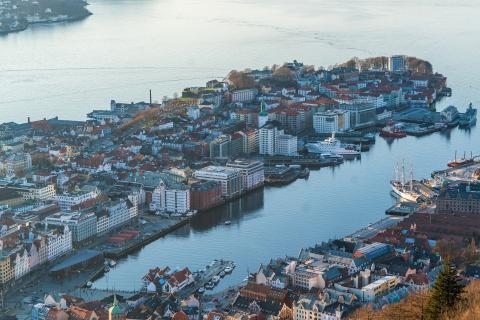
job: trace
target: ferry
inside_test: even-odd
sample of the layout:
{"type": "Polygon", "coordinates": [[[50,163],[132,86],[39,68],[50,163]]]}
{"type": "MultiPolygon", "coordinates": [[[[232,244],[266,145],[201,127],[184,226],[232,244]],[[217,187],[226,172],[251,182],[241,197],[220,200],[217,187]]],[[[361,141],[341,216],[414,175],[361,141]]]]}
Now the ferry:
{"type": "Polygon", "coordinates": [[[476,124],[476,119],[477,109],[473,108],[472,103],[470,103],[465,113],[460,116],[459,125],[459,127],[467,128],[472,126],[476,124]]]}
{"type": "Polygon", "coordinates": [[[341,146],[341,142],[335,138],[335,132],[332,132],[332,136],[320,142],[306,144],[307,149],[309,153],[326,154],[333,154],[343,156],[359,156],[360,152],[356,150],[350,149],[345,148],[341,146]]]}

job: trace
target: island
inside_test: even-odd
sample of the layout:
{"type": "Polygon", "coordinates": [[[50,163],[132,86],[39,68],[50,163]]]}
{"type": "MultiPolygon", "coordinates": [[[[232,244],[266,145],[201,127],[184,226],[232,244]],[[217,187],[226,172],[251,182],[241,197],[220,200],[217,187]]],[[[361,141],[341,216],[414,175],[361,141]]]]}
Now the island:
{"type": "Polygon", "coordinates": [[[7,34],[13,32],[17,32],[25,30],[30,25],[36,23],[51,23],[80,20],[87,17],[92,14],[86,7],[88,3],[82,0],[0,0],[0,34],[7,34]]]}

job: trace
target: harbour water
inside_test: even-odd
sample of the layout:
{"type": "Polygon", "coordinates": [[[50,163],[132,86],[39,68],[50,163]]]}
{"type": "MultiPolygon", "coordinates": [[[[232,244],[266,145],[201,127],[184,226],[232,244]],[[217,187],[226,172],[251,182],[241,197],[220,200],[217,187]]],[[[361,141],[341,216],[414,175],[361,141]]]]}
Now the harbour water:
{"type": "MultiPolygon", "coordinates": [[[[274,0],[253,1],[215,0],[196,1],[140,0],[92,0],[90,9],[95,14],[83,21],[57,25],[34,26],[23,32],[0,37],[0,121],[26,121],[27,115],[34,119],[58,115],[62,118],[82,119],[93,107],[107,106],[111,97],[121,101],[147,100],[148,89],[153,89],[154,99],[169,95],[185,86],[199,84],[212,77],[223,76],[232,68],[257,68],[295,59],[311,64],[328,66],[355,56],[362,57],[378,55],[409,54],[431,61],[435,70],[448,76],[448,84],[453,90],[453,96],[440,102],[438,109],[454,103],[462,112],[469,101],[480,106],[480,65],[478,61],[480,25],[475,23],[480,6],[476,1],[397,0],[381,1],[304,1],[300,7],[296,1],[274,0]]],[[[94,283],[94,288],[139,289],[141,276],[151,267],[166,265],[199,269],[214,259],[229,259],[237,264],[235,271],[221,282],[219,289],[237,283],[271,257],[297,254],[301,248],[333,237],[345,235],[381,218],[391,203],[389,184],[395,163],[404,159],[413,165],[416,178],[428,177],[432,170],[443,168],[456,150],[479,153],[480,130],[474,127],[470,132],[457,129],[420,138],[410,137],[391,142],[378,137],[375,145],[358,160],[347,162],[339,167],[312,171],[308,180],[299,180],[285,187],[269,187],[194,219],[191,224],[149,245],[119,262],[115,268],[94,283]],[[227,220],[233,221],[230,225],[223,224],[227,220]]]]}

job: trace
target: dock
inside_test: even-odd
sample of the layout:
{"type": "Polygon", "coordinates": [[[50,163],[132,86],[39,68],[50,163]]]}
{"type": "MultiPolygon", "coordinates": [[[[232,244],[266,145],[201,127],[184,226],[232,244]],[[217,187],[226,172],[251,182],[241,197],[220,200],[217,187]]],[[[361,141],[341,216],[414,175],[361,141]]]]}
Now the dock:
{"type": "MultiPolygon", "coordinates": [[[[233,270],[235,267],[234,261],[216,260],[207,268],[203,271],[198,272],[195,277],[195,282],[191,285],[186,287],[179,291],[179,294],[183,297],[187,297],[196,292],[201,288],[204,288],[206,284],[212,280],[214,276],[220,276],[220,273],[225,270],[225,268],[229,267],[233,270]]],[[[228,274],[224,275],[228,277],[228,274]]]]}
{"type": "Polygon", "coordinates": [[[299,165],[303,167],[312,168],[318,168],[338,165],[342,163],[344,159],[330,158],[324,158],[320,156],[314,155],[302,155],[300,156],[269,156],[264,158],[264,163],[266,166],[285,165],[299,165]]]}
{"type": "Polygon", "coordinates": [[[142,235],[137,239],[132,240],[132,241],[125,245],[116,247],[110,247],[103,250],[104,256],[113,259],[117,259],[126,255],[137,249],[138,249],[152,242],[189,223],[191,218],[192,217],[183,217],[173,224],[155,231],[142,235]]]}

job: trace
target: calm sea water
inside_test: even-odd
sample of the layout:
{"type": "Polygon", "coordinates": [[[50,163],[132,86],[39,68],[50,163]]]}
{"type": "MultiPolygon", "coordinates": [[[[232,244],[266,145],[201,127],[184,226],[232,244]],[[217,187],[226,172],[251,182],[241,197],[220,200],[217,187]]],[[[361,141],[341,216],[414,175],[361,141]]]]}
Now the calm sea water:
{"type": "MultiPolygon", "coordinates": [[[[65,24],[34,26],[23,32],[0,37],[0,121],[26,121],[28,116],[35,119],[57,115],[61,118],[83,119],[93,107],[106,107],[112,98],[121,101],[148,100],[148,88],[153,90],[154,100],[179,91],[184,86],[201,84],[212,77],[223,77],[230,69],[257,68],[295,59],[309,64],[328,66],[356,56],[363,57],[378,55],[407,54],[427,59],[432,62],[436,71],[446,74],[455,95],[439,104],[439,109],[451,103],[463,110],[469,100],[480,106],[480,66],[478,62],[480,25],[477,21],[480,4],[476,1],[431,0],[401,1],[376,0],[364,1],[204,0],[91,0],[90,10],[95,14],[82,21],[65,24]]],[[[389,144],[380,137],[370,152],[363,154],[361,160],[346,163],[340,167],[313,171],[308,181],[300,180],[284,188],[267,188],[229,205],[195,219],[191,224],[120,261],[116,268],[95,283],[94,287],[131,289],[140,287],[140,279],[147,269],[159,265],[188,266],[193,270],[203,267],[212,260],[221,258],[234,260],[238,266],[232,275],[223,280],[220,288],[239,281],[271,257],[297,254],[301,248],[331,238],[344,235],[380,218],[391,203],[388,186],[396,162],[404,158],[413,163],[416,177],[427,177],[432,170],[443,167],[457,149],[480,153],[479,142],[480,131],[475,128],[470,131],[454,130],[421,138],[409,137],[389,144]],[[232,225],[224,226],[224,220],[232,220],[232,225]]]]}

